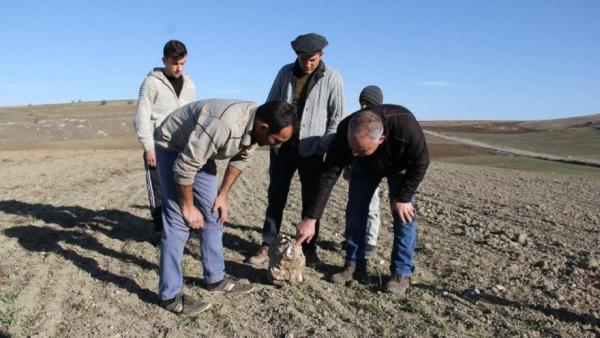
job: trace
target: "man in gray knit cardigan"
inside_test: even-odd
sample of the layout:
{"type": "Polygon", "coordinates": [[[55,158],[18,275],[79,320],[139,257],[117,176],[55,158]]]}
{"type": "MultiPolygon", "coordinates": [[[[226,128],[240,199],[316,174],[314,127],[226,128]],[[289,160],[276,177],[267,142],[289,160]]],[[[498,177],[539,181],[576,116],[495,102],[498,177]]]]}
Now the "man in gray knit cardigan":
{"type": "MultiPolygon", "coordinates": [[[[312,33],[299,36],[290,43],[297,56],[296,61],[282,67],[276,77],[266,101],[281,100],[294,104],[297,108],[297,123],[292,139],[270,153],[268,204],[263,229],[263,244],[255,255],[248,258],[247,262],[254,264],[263,264],[268,258],[268,247],[273,244],[279,231],[292,177],[297,170],[300,178],[303,211],[301,217],[305,217],[304,208],[314,196],[317,188],[314,183],[318,177],[324,154],[335,134],[337,126],[344,113],[344,94],[342,78],[338,72],[322,61],[323,49],[328,43],[325,37],[312,33]]],[[[303,244],[303,250],[309,265],[316,265],[319,261],[316,251],[315,241],[318,235],[314,235],[313,241],[303,244]]],[[[318,223],[316,229],[318,234],[318,223]]]]}
{"type": "Polygon", "coordinates": [[[148,198],[154,223],[154,230],[158,232],[162,231],[162,222],[160,189],[156,166],[156,159],[153,134],[155,130],[170,113],[178,108],[196,100],[196,91],[194,83],[183,71],[186,62],[187,50],[183,42],[172,40],[166,43],[163,49],[163,56],[162,61],[165,67],[155,68],[148,74],[141,85],[134,121],[135,132],[144,150],[144,163],[146,171],[146,182],[148,193],[148,198]]]}

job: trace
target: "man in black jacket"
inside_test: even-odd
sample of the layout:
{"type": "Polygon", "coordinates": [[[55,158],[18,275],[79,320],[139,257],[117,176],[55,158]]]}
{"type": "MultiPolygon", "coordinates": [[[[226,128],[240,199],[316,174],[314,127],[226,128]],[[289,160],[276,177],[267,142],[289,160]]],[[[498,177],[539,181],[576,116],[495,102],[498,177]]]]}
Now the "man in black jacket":
{"type": "Polygon", "coordinates": [[[349,196],[346,212],[346,265],[343,271],[331,276],[331,282],[343,283],[366,274],[365,245],[366,228],[369,203],[376,188],[383,177],[387,178],[390,195],[390,205],[394,221],[394,237],[390,269],[391,277],[386,286],[386,291],[404,294],[410,285],[410,277],[414,269],[413,257],[416,240],[416,226],[415,193],[429,165],[429,157],[424,135],[420,126],[411,112],[402,106],[388,104],[361,110],[347,117],[339,123],[336,135],[327,152],[327,156],[319,177],[317,197],[311,202],[306,210],[306,217],[297,226],[297,240],[301,242],[310,241],[314,234],[315,221],[321,217],[332,189],[343,168],[351,163],[349,196]]]}

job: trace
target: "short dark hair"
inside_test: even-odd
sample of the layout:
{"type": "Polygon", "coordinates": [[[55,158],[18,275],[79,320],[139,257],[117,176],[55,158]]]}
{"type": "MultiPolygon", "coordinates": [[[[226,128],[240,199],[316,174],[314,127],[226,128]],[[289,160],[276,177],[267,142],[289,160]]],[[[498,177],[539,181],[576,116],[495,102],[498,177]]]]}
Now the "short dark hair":
{"type": "Polygon", "coordinates": [[[284,128],[290,125],[295,125],[297,119],[296,112],[296,107],[293,105],[284,101],[269,101],[257,108],[256,114],[255,118],[269,125],[268,134],[274,134],[278,133],[284,128]]]}
{"type": "Polygon", "coordinates": [[[166,58],[172,58],[176,60],[178,60],[186,56],[187,54],[187,50],[185,45],[181,42],[177,40],[169,40],[165,45],[163,49],[163,56],[166,58]]]}

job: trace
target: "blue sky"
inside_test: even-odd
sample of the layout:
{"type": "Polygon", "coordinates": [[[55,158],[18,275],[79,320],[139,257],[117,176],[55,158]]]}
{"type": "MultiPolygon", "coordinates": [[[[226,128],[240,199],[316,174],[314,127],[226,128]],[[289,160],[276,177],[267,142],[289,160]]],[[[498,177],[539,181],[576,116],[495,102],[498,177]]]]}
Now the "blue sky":
{"type": "Polygon", "coordinates": [[[600,1],[518,1],[514,0],[444,1],[222,1],[32,1],[4,2],[0,17],[1,63],[3,67],[0,77],[0,106],[111,99],[136,98],[141,81],[153,67],[161,65],[162,47],[168,39],[179,39],[187,45],[189,54],[186,71],[196,82],[198,98],[237,98],[263,102],[278,69],[296,58],[289,44],[299,33],[316,32],[326,36],[330,43],[325,50],[324,61],[338,70],[344,79],[348,113],[358,108],[357,97],[363,86],[377,84],[384,90],[385,102],[405,105],[420,119],[541,119],[600,113],[600,1]]]}

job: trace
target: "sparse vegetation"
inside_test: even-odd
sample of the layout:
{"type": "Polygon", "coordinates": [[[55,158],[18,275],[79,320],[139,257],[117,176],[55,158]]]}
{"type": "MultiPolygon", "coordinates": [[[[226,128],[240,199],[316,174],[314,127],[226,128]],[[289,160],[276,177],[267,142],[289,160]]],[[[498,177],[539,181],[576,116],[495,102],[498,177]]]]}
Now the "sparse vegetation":
{"type": "MultiPolygon", "coordinates": [[[[345,264],[339,241],[343,239],[347,182],[340,179],[322,221],[318,247],[324,265],[317,269],[305,268],[305,283],[277,288],[264,282],[265,267],[246,265],[241,260],[259,247],[268,183],[268,152],[258,152],[229,194],[229,222],[224,227],[225,264],[227,273],[257,284],[257,291],[247,295],[214,295],[202,289],[200,255],[196,236],[188,242],[184,264],[186,293],[219,305],[197,317],[180,317],[159,308],[156,293],[158,285],[159,247],[153,238],[139,149],[131,128],[132,106],[122,100],[99,108],[98,102],[0,109],[3,132],[11,151],[0,148],[1,196],[0,207],[0,335],[23,336],[197,336],[208,332],[215,336],[319,336],[334,337],[407,336],[411,337],[556,336],[594,337],[600,324],[597,302],[600,292],[594,283],[600,270],[597,242],[600,218],[597,202],[600,183],[595,170],[543,161],[484,154],[438,140],[430,142],[437,153],[417,196],[419,228],[416,268],[410,293],[403,297],[380,292],[386,280],[393,237],[389,228],[391,217],[386,199],[381,199],[382,225],[377,253],[369,263],[370,280],[335,286],[324,278],[345,264]],[[103,130],[111,135],[111,140],[82,139],[91,131],[103,130]],[[133,146],[119,150],[95,147],[123,143],[126,136],[133,146]],[[27,132],[7,124],[13,120],[30,127],[27,132]],[[54,144],[53,137],[71,137],[54,144]]],[[[281,231],[293,234],[293,225],[300,217],[299,181],[295,177],[281,231]]],[[[388,194],[386,184],[382,184],[381,196],[388,194]]],[[[225,163],[218,163],[222,175],[225,163]]]]}
{"type": "Polygon", "coordinates": [[[600,180],[600,168],[548,161],[536,159],[517,156],[503,155],[481,155],[479,156],[455,157],[442,159],[444,162],[499,168],[514,169],[522,171],[530,171],[547,173],[577,177],[585,177],[600,180]]]}

